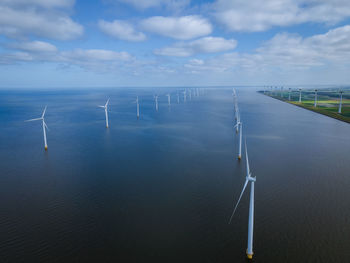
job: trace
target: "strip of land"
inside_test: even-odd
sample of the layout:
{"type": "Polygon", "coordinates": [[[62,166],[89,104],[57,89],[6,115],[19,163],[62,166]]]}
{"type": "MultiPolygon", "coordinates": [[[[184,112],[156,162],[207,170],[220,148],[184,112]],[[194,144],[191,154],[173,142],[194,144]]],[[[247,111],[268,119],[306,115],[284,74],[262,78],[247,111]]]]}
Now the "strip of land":
{"type": "Polygon", "coordinates": [[[344,122],[350,123],[350,99],[344,98],[343,96],[342,105],[342,109],[341,113],[338,113],[339,107],[339,98],[338,100],[334,98],[336,96],[323,95],[325,94],[318,95],[317,106],[314,106],[314,91],[306,91],[302,96],[302,103],[299,102],[299,92],[295,92],[291,95],[289,101],[289,93],[281,91],[277,93],[260,91],[259,92],[265,95],[294,105],[309,110],[319,113],[344,122]]]}

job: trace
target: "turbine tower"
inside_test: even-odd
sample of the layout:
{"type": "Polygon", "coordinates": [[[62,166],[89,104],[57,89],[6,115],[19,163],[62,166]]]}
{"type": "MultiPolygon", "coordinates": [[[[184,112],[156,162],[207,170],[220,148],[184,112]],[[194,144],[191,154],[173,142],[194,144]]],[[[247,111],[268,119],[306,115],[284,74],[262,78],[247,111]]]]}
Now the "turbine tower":
{"type": "Polygon", "coordinates": [[[289,98],[288,98],[290,102],[291,100],[291,88],[289,88],[289,98]]]}
{"type": "Polygon", "coordinates": [[[154,96],[155,100],[155,108],[157,112],[158,110],[158,95],[156,95],[154,96]]]}
{"type": "Polygon", "coordinates": [[[186,101],[186,90],[184,90],[183,92],[184,100],[184,104],[186,101]]]}
{"type": "Polygon", "coordinates": [[[100,105],[97,107],[104,108],[105,112],[106,124],[106,128],[109,128],[108,113],[108,106],[110,98],[109,100],[109,97],[105,105],[104,106],[100,106],[100,105]]]}
{"type": "Polygon", "coordinates": [[[343,91],[340,91],[340,97],[339,108],[338,113],[341,114],[342,112],[342,97],[343,91]]]}
{"type": "Polygon", "coordinates": [[[170,94],[165,95],[168,97],[168,107],[172,106],[171,105],[170,96],[170,94]]]}
{"type": "Polygon", "coordinates": [[[317,89],[315,89],[315,96],[314,107],[317,107],[317,89]]]}
{"type": "Polygon", "coordinates": [[[301,103],[301,90],[303,89],[299,88],[299,103],[301,103]]]}
{"type": "Polygon", "coordinates": [[[246,254],[248,259],[252,259],[253,255],[253,240],[254,218],[254,185],[256,181],[256,177],[252,177],[251,174],[249,166],[248,153],[246,145],[245,144],[246,158],[246,179],[241,193],[237,203],[230,218],[229,223],[230,224],[240,201],[249,182],[251,183],[250,201],[249,206],[248,230],[248,234],[247,247],[246,254]]]}
{"type": "Polygon", "coordinates": [[[238,106],[236,112],[236,116],[235,120],[236,118],[236,123],[234,127],[235,129],[236,127],[236,133],[238,133],[239,129],[239,125],[241,124],[239,111],[238,106]]]}
{"type": "Polygon", "coordinates": [[[137,113],[137,118],[138,120],[140,116],[139,112],[140,114],[139,109],[139,100],[137,95],[136,99],[137,113]]]}
{"type": "Polygon", "coordinates": [[[45,152],[48,148],[46,134],[46,129],[48,129],[49,130],[47,125],[46,125],[44,117],[46,112],[47,106],[45,106],[44,110],[41,117],[40,118],[30,119],[25,121],[28,122],[40,120],[42,121],[43,134],[44,138],[44,142],[45,152]]]}
{"type": "Polygon", "coordinates": [[[242,128],[243,130],[242,122],[240,122],[240,127],[239,132],[240,130],[239,146],[238,160],[241,160],[241,156],[242,142],[242,128]]]}
{"type": "Polygon", "coordinates": [[[180,103],[180,99],[179,92],[177,92],[177,103],[179,104],[180,103]]]}

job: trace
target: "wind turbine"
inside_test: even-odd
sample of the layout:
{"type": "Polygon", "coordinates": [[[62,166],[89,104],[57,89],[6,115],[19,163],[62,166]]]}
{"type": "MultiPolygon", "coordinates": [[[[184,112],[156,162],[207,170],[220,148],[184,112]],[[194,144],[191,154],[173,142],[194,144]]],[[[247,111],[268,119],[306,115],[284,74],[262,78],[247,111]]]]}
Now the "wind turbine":
{"type": "Polygon", "coordinates": [[[189,94],[190,102],[192,99],[192,91],[193,90],[189,89],[189,94]]]}
{"type": "Polygon", "coordinates": [[[158,110],[158,95],[156,95],[154,96],[155,100],[155,106],[157,112],[158,110]]]}
{"type": "Polygon", "coordinates": [[[237,98],[235,89],[233,88],[232,94],[233,96],[234,109],[236,112],[236,110],[237,104],[236,106],[237,102],[237,98]]]}
{"type": "Polygon", "coordinates": [[[184,102],[186,102],[186,90],[183,91],[184,98],[184,102]]]}
{"type": "Polygon", "coordinates": [[[315,89],[315,96],[314,107],[318,106],[317,105],[317,89],[315,89]]]}
{"type": "Polygon", "coordinates": [[[242,123],[240,119],[240,115],[238,114],[237,122],[235,126],[233,127],[236,128],[236,133],[237,133],[239,129],[240,134],[239,135],[240,139],[239,137],[239,147],[238,160],[241,160],[241,156],[242,142],[242,123]]]}
{"type": "Polygon", "coordinates": [[[237,105],[236,115],[235,118],[236,119],[236,123],[234,127],[235,129],[236,127],[236,133],[238,133],[239,129],[239,125],[241,124],[240,117],[240,115],[239,110],[237,105]]]}
{"type": "Polygon", "coordinates": [[[340,91],[340,97],[339,108],[338,113],[341,114],[342,112],[342,95],[343,91],[340,91]]]}
{"type": "Polygon", "coordinates": [[[170,94],[165,95],[168,97],[168,107],[172,106],[171,105],[170,96],[170,94]]]}
{"type": "Polygon", "coordinates": [[[247,247],[246,254],[248,259],[252,259],[253,255],[253,240],[254,218],[254,186],[256,179],[256,177],[252,177],[251,174],[249,166],[248,153],[246,144],[245,143],[246,161],[246,179],[241,193],[237,203],[230,218],[229,223],[230,224],[240,201],[249,182],[251,182],[250,200],[249,207],[248,229],[248,234],[247,247]]]}
{"type": "Polygon", "coordinates": [[[288,98],[290,102],[291,98],[291,88],[289,88],[289,98],[288,98]]]}
{"type": "Polygon", "coordinates": [[[281,92],[280,95],[282,99],[283,97],[283,85],[281,88],[281,92]]]}
{"type": "Polygon", "coordinates": [[[47,106],[45,106],[44,110],[41,117],[40,118],[30,119],[25,121],[28,122],[40,120],[42,121],[42,125],[43,129],[44,140],[45,150],[49,149],[48,148],[46,134],[46,129],[48,129],[49,130],[47,125],[46,125],[44,117],[46,112],[47,106]]]}
{"type": "Polygon", "coordinates": [[[242,122],[239,122],[240,129],[239,130],[240,134],[239,143],[239,147],[238,160],[241,160],[241,156],[242,142],[242,128],[243,130],[242,122]]]}
{"type": "Polygon", "coordinates": [[[137,95],[136,99],[137,113],[137,118],[138,120],[140,116],[139,111],[139,100],[137,95]]]}
{"type": "Polygon", "coordinates": [[[301,103],[301,90],[303,89],[299,88],[299,103],[301,103]]]}
{"type": "Polygon", "coordinates": [[[100,105],[97,107],[104,108],[105,112],[106,124],[106,128],[109,128],[108,115],[108,106],[110,98],[109,100],[109,97],[105,105],[103,106],[100,105]]]}
{"type": "Polygon", "coordinates": [[[179,104],[180,103],[180,99],[179,92],[177,92],[177,103],[179,104]]]}

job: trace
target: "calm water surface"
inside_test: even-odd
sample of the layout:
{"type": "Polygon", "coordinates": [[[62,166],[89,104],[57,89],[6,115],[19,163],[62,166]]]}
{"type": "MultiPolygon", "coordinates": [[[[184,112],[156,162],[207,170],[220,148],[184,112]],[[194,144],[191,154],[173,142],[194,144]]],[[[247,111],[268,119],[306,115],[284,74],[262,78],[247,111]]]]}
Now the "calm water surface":
{"type": "MultiPolygon", "coordinates": [[[[0,91],[0,262],[245,262],[249,195],[244,196],[231,225],[228,222],[234,204],[238,198],[244,182],[245,163],[237,161],[238,138],[233,129],[232,89],[203,89],[201,95],[177,104],[176,89],[117,89],[100,91],[0,91]],[[27,119],[39,117],[47,103],[46,121],[50,130],[47,134],[49,149],[47,153],[43,149],[43,137],[40,122],[23,122],[27,119]],[[104,111],[96,106],[104,103],[110,97],[110,130],[105,128],[104,111]],[[135,95],[140,97],[141,119],[136,119],[135,95]],[[153,95],[160,94],[158,112],[154,110],[153,95]],[[169,109],[165,95],[172,93],[172,104],[169,109]]],[[[348,262],[350,257],[350,125],[273,99],[256,93],[256,89],[238,88],[237,92],[253,175],[257,176],[255,211],[254,262],[348,262]]]]}

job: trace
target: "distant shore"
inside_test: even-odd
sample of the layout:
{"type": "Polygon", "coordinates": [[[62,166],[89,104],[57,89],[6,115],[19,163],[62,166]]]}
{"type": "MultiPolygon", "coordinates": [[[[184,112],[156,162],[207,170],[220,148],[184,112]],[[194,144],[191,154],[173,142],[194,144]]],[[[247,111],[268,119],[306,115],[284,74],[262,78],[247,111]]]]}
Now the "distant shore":
{"type": "MultiPolygon", "coordinates": [[[[338,106],[336,105],[332,105],[331,107],[327,105],[327,107],[323,106],[319,106],[315,107],[314,108],[313,101],[306,100],[308,101],[302,101],[300,104],[298,101],[288,100],[288,94],[284,95],[285,96],[277,95],[273,95],[264,93],[264,91],[259,91],[259,93],[284,102],[303,108],[323,115],[339,120],[345,122],[350,123],[350,109],[347,101],[343,102],[342,114],[338,114],[338,106]]],[[[324,101],[323,100],[319,100],[317,104],[322,105],[324,101]]]]}

